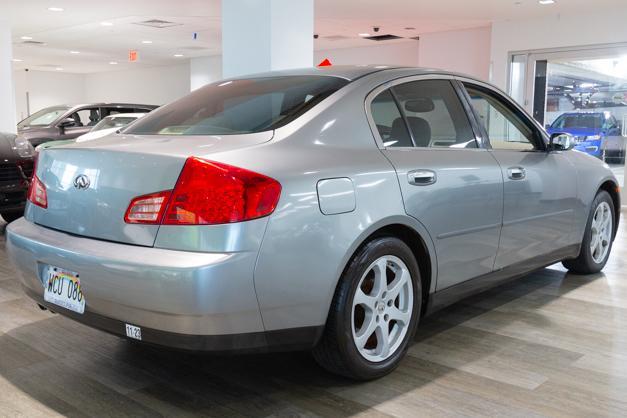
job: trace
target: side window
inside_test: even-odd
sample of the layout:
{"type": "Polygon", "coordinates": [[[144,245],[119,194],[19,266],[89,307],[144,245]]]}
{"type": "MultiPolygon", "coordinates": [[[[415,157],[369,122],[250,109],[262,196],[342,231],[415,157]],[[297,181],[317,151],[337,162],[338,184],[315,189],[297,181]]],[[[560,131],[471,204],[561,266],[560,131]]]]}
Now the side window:
{"type": "Polygon", "coordinates": [[[371,104],[371,112],[380,136],[385,147],[413,147],[413,145],[409,132],[390,90],[385,90],[374,99],[371,104]]]}
{"type": "Polygon", "coordinates": [[[453,148],[477,148],[477,143],[467,115],[451,83],[446,80],[426,80],[406,83],[395,86],[379,95],[372,103],[372,114],[385,146],[390,147],[453,148]]]}
{"type": "Polygon", "coordinates": [[[491,93],[487,92],[480,88],[476,88],[471,85],[466,85],[473,107],[488,135],[492,148],[499,150],[510,150],[529,151],[535,149],[534,140],[535,132],[533,128],[528,125],[526,121],[518,115],[507,104],[503,102],[491,93]]]}
{"type": "Polygon", "coordinates": [[[100,118],[100,112],[98,108],[86,108],[78,111],[71,115],[70,117],[74,119],[76,123],[76,126],[93,126],[99,122],[100,118]]]}

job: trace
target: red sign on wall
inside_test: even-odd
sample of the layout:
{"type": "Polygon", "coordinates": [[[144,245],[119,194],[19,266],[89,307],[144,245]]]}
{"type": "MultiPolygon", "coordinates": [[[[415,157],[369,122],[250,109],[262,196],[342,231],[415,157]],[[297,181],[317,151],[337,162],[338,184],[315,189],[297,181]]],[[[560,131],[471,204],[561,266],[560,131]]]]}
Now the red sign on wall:
{"type": "Polygon", "coordinates": [[[129,62],[136,62],[138,58],[138,55],[137,50],[129,50],[128,58],[129,62]]]}

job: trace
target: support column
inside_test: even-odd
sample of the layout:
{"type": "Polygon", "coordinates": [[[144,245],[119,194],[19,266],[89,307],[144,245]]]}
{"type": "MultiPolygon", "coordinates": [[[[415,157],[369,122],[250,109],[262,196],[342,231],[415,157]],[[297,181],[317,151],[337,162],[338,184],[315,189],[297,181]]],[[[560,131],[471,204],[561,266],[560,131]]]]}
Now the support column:
{"type": "Polygon", "coordinates": [[[222,0],[222,33],[223,77],[227,78],[248,74],[269,71],[308,67],[313,66],[313,43],[314,9],[313,0],[222,0]]]}
{"type": "Polygon", "coordinates": [[[12,59],[12,43],[11,30],[8,22],[4,21],[0,21],[0,132],[16,133],[16,123],[14,91],[13,82],[12,59]]]}

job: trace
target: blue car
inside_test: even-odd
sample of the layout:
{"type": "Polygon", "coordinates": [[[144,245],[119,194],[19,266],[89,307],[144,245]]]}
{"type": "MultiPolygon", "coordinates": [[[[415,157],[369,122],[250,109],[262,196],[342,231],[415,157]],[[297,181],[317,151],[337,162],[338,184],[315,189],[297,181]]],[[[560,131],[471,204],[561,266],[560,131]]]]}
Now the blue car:
{"type": "Polygon", "coordinates": [[[621,135],[620,127],[616,118],[608,113],[604,112],[581,112],[577,113],[565,113],[559,116],[552,124],[547,126],[547,131],[549,134],[560,133],[567,133],[575,137],[576,144],[575,149],[599,158],[603,157],[603,151],[601,146],[605,138],[621,135]]]}

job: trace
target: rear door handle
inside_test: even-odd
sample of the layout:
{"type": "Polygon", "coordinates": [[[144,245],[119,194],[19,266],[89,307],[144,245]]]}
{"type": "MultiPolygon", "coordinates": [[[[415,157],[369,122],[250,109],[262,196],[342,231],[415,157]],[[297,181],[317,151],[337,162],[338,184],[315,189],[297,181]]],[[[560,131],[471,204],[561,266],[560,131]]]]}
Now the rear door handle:
{"type": "Polygon", "coordinates": [[[526,170],[522,167],[511,167],[509,168],[508,169],[508,177],[513,180],[520,180],[525,179],[526,175],[526,170]]]}
{"type": "Polygon", "coordinates": [[[437,181],[437,177],[435,172],[431,170],[421,169],[410,171],[407,173],[408,178],[408,182],[413,185],[420,186],[424,186],[433,184],[437,181]]]}

